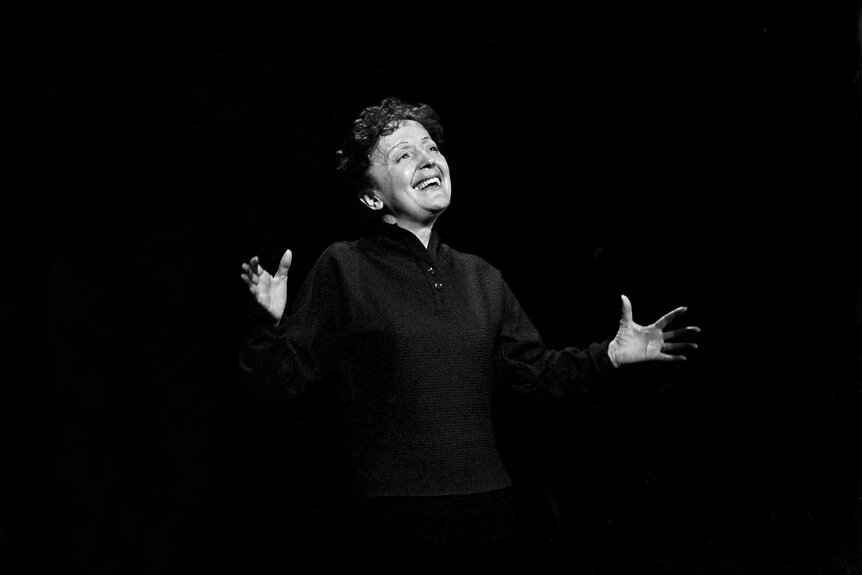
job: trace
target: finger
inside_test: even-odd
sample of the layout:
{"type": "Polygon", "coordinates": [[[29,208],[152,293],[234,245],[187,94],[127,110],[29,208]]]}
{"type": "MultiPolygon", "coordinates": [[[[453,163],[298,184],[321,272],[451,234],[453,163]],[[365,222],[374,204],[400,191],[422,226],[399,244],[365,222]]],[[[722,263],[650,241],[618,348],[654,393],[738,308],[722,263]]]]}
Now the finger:
{"type": "Polygon", "coordinates": [[[677,308],[666,314],[657,320],[653,325],[659,329],[663,329],[667,325],[673,321],[676,317],[687,311],[687,307],[682,306],[677,308]]]}
{"type": "Polygon", "coordinates": [[[632,314],[632,305],[629,299],[626,295],[621,295],[622,305],[622,321],[626,323],[633,323],[632,314]]]}
{"type": "Polygon", "coordinates": [[[246,274],[241,274],[242,279],[250,288],[258,284],[260,280],[260,277],[255,275],[250,276],[246,274]]]}
{"type": "Polygon", "coordinates": [[[664,333],[664,337],[665,341],[671,340],[680,337],[686,336],[690,336],[701,331],[699,327],[695,326],[688,326],[688,327],[667,332],[664,333]]]}
{"type": "Polygon", "coordinates": [[[694,343],[688,342],[683,343],[664,343],[661,348],[661,354],[679,354],[688,351],[692,351],[698,349],[698,345],[694,343]]]}
{"type": "Polygon", "coordinates": [[[660,354],[654,359],[661,361],[687,361],[687,356],[680,354],[676,355],[660,354]]]}
{"type": "Polygon", "coordinates": [[[261,269],[259,264],[259,260],[258,256],[253,256],[250,261],[250,268],[252,272],[252,273],[259,274],[261,273],[261,269]]]}
{"type": "Polygon", "coordinates": [[[288,248],[283,255],[280,261],[278,270],[277,274],[283,276],[287,276],[290,267],[292,262],[292,251],[288,248]]]}

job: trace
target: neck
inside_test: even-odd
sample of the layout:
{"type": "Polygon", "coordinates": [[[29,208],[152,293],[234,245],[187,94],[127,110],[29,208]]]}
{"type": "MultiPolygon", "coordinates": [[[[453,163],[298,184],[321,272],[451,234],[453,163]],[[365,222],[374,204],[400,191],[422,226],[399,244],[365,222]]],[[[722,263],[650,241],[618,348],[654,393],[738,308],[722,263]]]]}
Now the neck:
{"type": "Polygon", "coordinates": [[[395,224],[402,228],[407,230],[414,234],[421,242],[427,250],[431,234],[436,218],[433,219],[427,222],[422,223],[411,221],[400,221],[390,214],[388,214],[383,216],[383,221],[390,224],[395,224]]]}

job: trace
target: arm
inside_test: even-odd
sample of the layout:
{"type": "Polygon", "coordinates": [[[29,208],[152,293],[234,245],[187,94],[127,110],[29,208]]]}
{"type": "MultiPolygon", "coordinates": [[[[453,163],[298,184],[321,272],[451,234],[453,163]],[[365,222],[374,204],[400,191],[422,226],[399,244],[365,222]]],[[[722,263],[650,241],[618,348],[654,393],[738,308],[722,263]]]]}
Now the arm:
{"type": "Polygon", "coordinates": [[[597,395],[612,390],[620,380],[617,368],[623,365],[651,361],[681,361],[686,359],[685,353],[697,348],[696,344],[684,340],[699,332],[700,328],[693,326],[666,332],[664,328],[685,311],[686,307],[680,307],[666,314],[653,324],[642,326],[633,321],[631,304],[626,296],[622,296],[623,308],[618,332],[612,341],[592,344],[583,350],[571,347],[560,350],[550,350],[546,348],[535,328],[508,288],[504,286],[506,307],[500,341],[501,362],[508,385],[515,391],[553,397],[566,397],[580,394],[597,395]]]}
{"type": "Polygon", "coordinates": [[[269,400],[284,401],[299,395],[312,383],[322,379],[321,368],[329,351],[337,315],[337,304],[332,292],[336,283],[331,276],[327,258],[322,256],[306,279],[298,295],[293,311],[290,315],[285,314],[287,275],[292,259],[291,251],[287,250],[281,260],[278,271],[273,277],[260,267],[256,257],[243,266],[243,278],[259,306],[255,325],[249,338],[241,350],[239,364],[244,385],[255,395],[269,400]]]}
{"type": "Polygon", "coordinates": [[[504,383],[512,392],[555,398],[573,397],[581,395],[603,394],[613,389],[618,382],[618,374],[611,361],[608,351],[609,342],[595,343],[584,349],[569,347],[558,350],[548,349],[534,326],[508,287],[504,282],[503,288],[504,308],[502,325],[499,340],[499,366],[504,383]]]}

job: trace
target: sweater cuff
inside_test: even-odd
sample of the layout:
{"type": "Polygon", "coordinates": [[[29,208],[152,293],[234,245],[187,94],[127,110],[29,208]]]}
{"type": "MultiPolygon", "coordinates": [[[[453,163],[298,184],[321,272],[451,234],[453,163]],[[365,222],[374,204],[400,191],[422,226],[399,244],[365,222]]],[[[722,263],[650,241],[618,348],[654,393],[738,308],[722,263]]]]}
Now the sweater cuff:
{"type": "Polygon", "coordinates": [[[270,336],[275,337],[284,332],[286,324],[286,317],[282,316],[281,320],[276,321],[274,317],[266,311],[259,307],[254,314],[253,321],[255,330],[263,332],[270,336]]]}
{"type": "Polygon", "coordinates": [[[619,379],[619,368],[615,367],[612,362],[609,355],[609,350],[610,340],[607,340],[600,343],[592,344],[595,354],[598,369],[601,374],[607,378],[616,380],[619,379]]]}

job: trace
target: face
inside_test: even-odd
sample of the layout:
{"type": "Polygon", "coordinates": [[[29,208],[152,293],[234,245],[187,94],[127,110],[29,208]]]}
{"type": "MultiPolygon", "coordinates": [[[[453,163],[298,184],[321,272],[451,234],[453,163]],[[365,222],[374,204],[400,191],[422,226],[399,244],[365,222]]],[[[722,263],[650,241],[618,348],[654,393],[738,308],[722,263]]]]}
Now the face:
{"type": "Polygon", "coordinates": [[[405,121],[391,134],[381,138],[371,157],[372,163],[369,172],[374,185],[373,196],[376,201],[376,209],[387,208],[388,218],[409,228],[416,225],[431,225],[450,203],[451,188],[448,164],[436,144],[422,125],[414,121],[405,121]]]}

